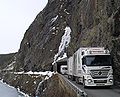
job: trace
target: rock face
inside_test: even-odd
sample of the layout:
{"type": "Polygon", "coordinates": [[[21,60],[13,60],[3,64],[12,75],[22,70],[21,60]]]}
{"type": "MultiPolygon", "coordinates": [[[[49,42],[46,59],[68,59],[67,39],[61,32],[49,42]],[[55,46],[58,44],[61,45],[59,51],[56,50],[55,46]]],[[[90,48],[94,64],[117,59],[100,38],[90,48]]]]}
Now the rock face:
{"type": "Polygon", "coordinates": [[[0,70],[6,69],[5,68],[9,65],[7,64],[11,64],[14,60],[14,57],[16,53],[12,53],[10,54],[0,54],[0,70]]]}
{"type": "Polygon", "coordinates": [[[72,90],[71,90],[70,86],[69,88],[64,85],[64,81],[63,83],[62,81],[59,77],[58,75],[56,75],[52,76],[49,80],[49,84],[47,86],[46,90],[42,93],[40,93],[42,94],[37,96],[40,97],[76,97],[79,95],[75,95],[77,94],[72,90]]]}
{"type": "Polygon", "coordinates": [[[114,69],[115,77],[118,81],[119,80],[120,68],[119,70],[120,64],[120,33],[120,0],[48,0],[48,3],[44,9],[44,10],[39,13],[33,22],[27,30],[21,43],[20,49],[19,50],[17,54],[17,57],[15,70],[18,71],[23,71],[21,70],[27,71],[31,70],[33,71],[50,70],[51,68],[51,64],[54,60],[54,56],[58,53],[58,51],[62,37],[65,33],[65,29],[68,25],[71,29],[71,40],[68,47],[64,49],[68,56],[72,55],[79,47],[82,47],[95,46],[108,48],[111,52],[113,58],[114,64],[114,69]]]}

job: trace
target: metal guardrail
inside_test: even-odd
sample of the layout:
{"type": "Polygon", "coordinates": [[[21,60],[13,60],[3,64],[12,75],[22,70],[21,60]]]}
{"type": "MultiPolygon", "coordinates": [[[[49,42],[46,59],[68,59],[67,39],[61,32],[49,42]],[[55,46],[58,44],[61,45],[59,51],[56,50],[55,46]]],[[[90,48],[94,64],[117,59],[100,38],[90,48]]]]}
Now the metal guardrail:
{"type": "Polygon", "coordinates": [[[76,92],[77,96],[78,97],[87,97],[87,93],[86,95],[85,91],[81,90],[80,88],[75,85],[70,81],[62,75],[59,74],[60,76],[64,81],[64,83],[68,85],[69,87],[70,85],[70,88],[76,92]]]}

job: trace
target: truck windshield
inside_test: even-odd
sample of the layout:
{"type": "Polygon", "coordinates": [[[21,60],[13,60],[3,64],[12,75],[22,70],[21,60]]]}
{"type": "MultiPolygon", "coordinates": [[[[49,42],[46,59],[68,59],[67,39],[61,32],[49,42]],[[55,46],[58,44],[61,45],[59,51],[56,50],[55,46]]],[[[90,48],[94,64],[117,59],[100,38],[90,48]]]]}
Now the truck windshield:
{"type": "Polygon", "coordinates": [[[88,66],[110,66],[111,64],[111,59],[110,55],[96,55],[92,56],[87,56],[83,58],[84,64],[86,64],[88,66]]]}

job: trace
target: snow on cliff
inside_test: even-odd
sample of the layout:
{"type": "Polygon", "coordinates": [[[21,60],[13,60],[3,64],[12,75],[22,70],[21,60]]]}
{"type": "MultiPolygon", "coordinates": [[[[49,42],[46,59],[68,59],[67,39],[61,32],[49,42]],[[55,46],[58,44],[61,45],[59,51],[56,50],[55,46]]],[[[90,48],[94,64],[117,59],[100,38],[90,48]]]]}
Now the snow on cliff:
{"type": "Polygon", "coordinates": [[[67,57],[66,53],[64,52],[65,48],[67,48],[69,45],[71,37],[70,34],[71,32],[71,28],[67,26],[65,29],[65,32],[63,36],[62,37],[61,41],[58,52],[54,57],[54,61],[53,64],[59,59],[61,59],[67,57]],[[58,57],[61,53],[63,53],[63,57],[62,58],[58,57]]]}

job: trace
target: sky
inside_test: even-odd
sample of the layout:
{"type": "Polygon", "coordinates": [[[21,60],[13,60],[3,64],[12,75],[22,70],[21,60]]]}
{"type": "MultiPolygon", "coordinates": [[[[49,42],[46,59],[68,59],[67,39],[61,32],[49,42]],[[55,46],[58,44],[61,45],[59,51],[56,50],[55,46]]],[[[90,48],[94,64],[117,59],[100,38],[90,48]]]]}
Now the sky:
{"type": "Polygon", "coordinates": [[[0,54],[6,54],[10,53],[17,52],[20,47],[20,44],[23,38],[25,32],[33,21],[39,12],[42,11],[42,10],[46,5],[48,1],[49,0],[0,0],[0,54]]]}

